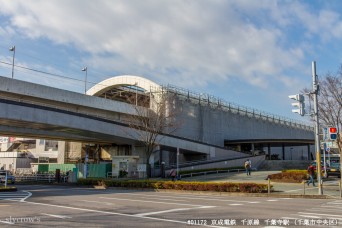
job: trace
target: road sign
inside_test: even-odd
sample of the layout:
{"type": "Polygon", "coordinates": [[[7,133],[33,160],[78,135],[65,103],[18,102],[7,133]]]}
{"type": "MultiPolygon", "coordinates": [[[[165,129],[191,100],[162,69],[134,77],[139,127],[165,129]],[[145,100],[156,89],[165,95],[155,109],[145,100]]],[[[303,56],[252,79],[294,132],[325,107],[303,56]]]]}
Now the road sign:
{"type": "Polygon", "coordinates": [[[329,130],[328,128],[323,128],[323,141],[326,141],[330,139],[329,130]]]}
{"type": "Polygon", "coordinates": [[[331,148],[330,150],[330,147],[327,147],[325,151],[328,152],[330,152],[331,148]]]}

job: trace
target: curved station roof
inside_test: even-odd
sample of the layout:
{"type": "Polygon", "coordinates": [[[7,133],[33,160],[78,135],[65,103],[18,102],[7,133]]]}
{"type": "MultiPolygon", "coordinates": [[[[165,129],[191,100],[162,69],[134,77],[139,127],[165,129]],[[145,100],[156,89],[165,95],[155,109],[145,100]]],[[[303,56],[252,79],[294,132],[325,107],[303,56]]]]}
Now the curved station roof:
{"type": "Polygon", "coordinates": [[[137,104],[144,98],[149,95],[149,92],[158,90],[162,88],[161,86],[154,82],[148,79],[139,76],[125,75],[115,76],[100,82],[91,88],[85,93],[88,95],[102,97],[108,99],[116,100],[124,102],[137,102],[137,104]]]}

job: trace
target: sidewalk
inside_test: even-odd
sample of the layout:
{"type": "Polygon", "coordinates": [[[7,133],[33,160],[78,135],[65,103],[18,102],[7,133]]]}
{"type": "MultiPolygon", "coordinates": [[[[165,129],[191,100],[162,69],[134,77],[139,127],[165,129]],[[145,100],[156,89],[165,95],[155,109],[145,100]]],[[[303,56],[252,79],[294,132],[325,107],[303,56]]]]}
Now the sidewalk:
{"type": "MultiPolygon", "coordinates": [[[[247,182],[256,183],[269,184],[267,179],[268,175],[278,173],[282,171],[253,171],[250,176],[247,176],[245,172],[232,173],[214,174],[203,176],[198,176],[190,178],[183,179],[188,181],[192,180],[216,182],[247,182]]],[[[290,183],[272,182],[271,180],[271,185],[273,186],[274,192],[271,193],[272,195],[277,194],[293,196],[311,196],[315,199],[315,196],[319,196],[318,191],[317,182],[314,188],[311,183],[308,187],[306,183],[290,183]]],[[[339,179],[330,179],[328,180],[323,180],[323,195],[329,198],[340,198],[339,184],[339,179]]]]}

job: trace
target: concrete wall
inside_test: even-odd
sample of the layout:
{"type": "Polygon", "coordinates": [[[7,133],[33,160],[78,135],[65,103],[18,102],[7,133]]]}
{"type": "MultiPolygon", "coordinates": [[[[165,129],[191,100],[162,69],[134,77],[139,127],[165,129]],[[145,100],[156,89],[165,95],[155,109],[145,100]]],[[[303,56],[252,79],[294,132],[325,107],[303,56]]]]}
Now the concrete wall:
{"type": "Polygon", "coordinates": [[[260,139],[314,139],[314,134],[312,129],[305,129],[295,126],[291,126],[279,123],[277,120],[258,118],[261,116],[255,115],[255,117],[234,111],[228,111],[211,106],[207,104],[197,104],[192,101],[179,96],[172,96],[173,101],[169,103],[174,104],[176,114],[176,122],[181,123],[175,134],[179,136],[223,147],[224,145],[224,140],[237,140],[260,139]]]}

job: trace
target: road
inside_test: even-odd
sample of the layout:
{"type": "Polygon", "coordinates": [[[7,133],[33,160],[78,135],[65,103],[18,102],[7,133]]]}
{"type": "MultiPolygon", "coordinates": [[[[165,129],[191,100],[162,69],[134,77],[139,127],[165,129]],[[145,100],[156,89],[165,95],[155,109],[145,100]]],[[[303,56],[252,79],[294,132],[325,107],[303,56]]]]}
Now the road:
{"type": "MultiPolygon", "coordinates": [[[[252,171],[252,175],[248,176],[243,172],[235,172],[227,173],[213,174],[201,176],[197,176],[185,178],[182,180],[191,181],[217,182],[236,182],[240,183],[247,182],[266,184],[268,183],[267,179],[268,175],[276,173],[280,173],[282,171],[252,171]]],[[[304,185],[301,183],[289,183],[275,182],[271,181],[275,193],[297,195],[318,195],[317,182],[316,187],[304,185]]],[[[324,179],[323,188],[323,193],[328,196],[338,198],[340,197],[340,193],[339,184],[340,179],[336,177],[332,177],[328,179],[324,179]]]]}
{"type": "Polygon", "coordinates": [[[293,227],[300,222],[313,226],[313,222],[323,224],[324,220],[328,224],[314,227],[331,227],[338,222],[338,226],[342,226],[342,200],[336,199],[271,198],[263,197],[227,196],[178,192],[163,192],[110,189],[105,190],[79,187],[39,185],[32,186],[19,186],[18,192],[12,198],[8,195],[0,197],[0,221],[0,227],[11,227],[16,226],[29,227],[33,226],[48,227],[164,227],[193,227],[187,223],[200,224],[210,227],[271,227],[271,225],[279,227],[293,227]]]}

